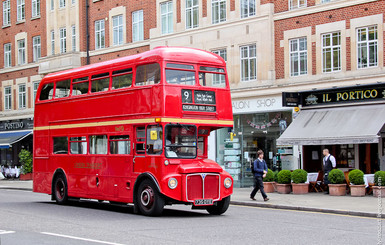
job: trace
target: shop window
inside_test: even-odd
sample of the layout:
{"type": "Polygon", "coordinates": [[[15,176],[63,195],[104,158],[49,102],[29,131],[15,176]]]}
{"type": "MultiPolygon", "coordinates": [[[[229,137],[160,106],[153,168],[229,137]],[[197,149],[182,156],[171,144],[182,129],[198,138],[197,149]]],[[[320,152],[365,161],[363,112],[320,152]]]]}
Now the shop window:
{"type": "Polygon", "coordinates": [[[44,85],[41,90],[39,98],[40,101],[52,99],[53,98],[54,84],[55,83],[48,83],[44,85]]]}
{"type": "Polygon", "coordinates": [[[110,81],[109,73],[101,73],[103,74],[93,75],[91,79],[91,92],[93,93],[97,92],[108,91],[109,87],[110,81]]]}
{"type": "Polygon", "coordinates": [[[162,153],[163,147],[163,132],[162,127],[153,125],[155,126],[148,126],[147,129],[147,154],[154,155],[159,155],[162,153]]]}
{"type": "Polygon", "coordinates": [[[55,96],[55,98],[61,98],[68,97],[70,94],[70,88],[71,82],[68,78],[68,80],[60,81],[56,83],[55,96]]]}
{"type": "Polygon", "coordinates": [[[110,154],[130,154],[131,143],[128,135],[120,135],[116,136],[110,136],[110,154]]]}
{"type": "Polygon", "coordinates": [[[160,66],[157,62],[152,64],[148,64],[139,66],[136,69],[136,77],[135,84],[138,86],[150,85],[157,84],[160,82],[160,66]]]}
{"type": "Polygon", "coordinates": [[[126,69],[115,71],[112,74],[112,85],[111,89],[117,89],[131,87],[132,83],[132,79],[133,77],[132,72],[132,68],[128,68],[126,69]]]}
{"type": "Polygon", "coordinates": [[[56,154],[68,154],[68,138],[66,137],[54,137],[53,140],[53,153],[56,154]]]}
{"type": "Polygon", "coordinates": [[[87,154],[87,138],[84,136],[80,137],[71,137],[70,140],[70,153],[73,154],[87,154]]]}
{"type": "Polygon", "coordinates": [[[90,154],[107,154],[107,136],[105,135],[97,135],[99,136],[94,135],[89,137],[90,143],[90,154]]]}

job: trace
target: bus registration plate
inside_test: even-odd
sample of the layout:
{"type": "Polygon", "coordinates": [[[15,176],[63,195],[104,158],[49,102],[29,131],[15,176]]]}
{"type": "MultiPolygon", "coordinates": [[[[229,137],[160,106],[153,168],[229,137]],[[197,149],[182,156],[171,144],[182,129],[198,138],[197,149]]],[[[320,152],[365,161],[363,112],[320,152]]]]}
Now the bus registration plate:
{"type": "Polygon", "coordinates": [[[195,206],[208,205],[213,205],[213,200],[211,199],[198,199],[194,201],[195,206]]]}

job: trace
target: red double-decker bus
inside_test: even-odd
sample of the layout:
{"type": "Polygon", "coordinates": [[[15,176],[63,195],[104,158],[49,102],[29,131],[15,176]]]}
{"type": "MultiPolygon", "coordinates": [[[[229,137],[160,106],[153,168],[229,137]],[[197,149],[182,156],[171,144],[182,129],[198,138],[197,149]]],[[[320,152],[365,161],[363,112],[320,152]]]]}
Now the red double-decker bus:
{"type": "Polygon", "coordinates": [[[123,203],[133,203],[136,210],[145,215],[160,215],[165,205],[178,204],[190,204],[197,208],[203,208],[212,214],[222,214],[227,210],[233,189],[231,176],[216,163],[207,158],[208,145],[208,137],[211,131],[221,128],[233,126],[232,107],[224,59],[212,53],[196,49],[172,47],[160,47],[143,53],[47,75],[42,80],[38,89],[35,104],[34,131],[34,174],[33,191],[50,194],[58,204],[66,203],[69,198],[84,198],[123,203]]]}

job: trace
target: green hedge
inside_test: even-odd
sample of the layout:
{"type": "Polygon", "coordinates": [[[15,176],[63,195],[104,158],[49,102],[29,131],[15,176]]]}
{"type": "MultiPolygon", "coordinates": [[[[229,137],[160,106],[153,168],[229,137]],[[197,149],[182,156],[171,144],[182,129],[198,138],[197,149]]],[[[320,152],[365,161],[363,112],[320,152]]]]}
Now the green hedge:
{"type": "Polygon", "coordinates": [[[374,177],[375,185],[378,186],[379,186],[379,177],[381,177],[381,186],[385,186],[385,171],[377,171],[376,173],[375,171],[374,177]]]}
{"type": "Polygon", "coordinates": [[[279,171],[274,171],[274,181],[277,182],[278,182],[278,175],[279,171]]]}
{"type": "Polygon", "coordinates": [[[350,171],[348,176],[350,183],[352,183],[354,185],[363,185],[364,183],[364,174],[361,170],[357,169],[353,169],[355,170],[350,171]]]}
{"type": "Polygon", "coordinates": [[[278,183],[281,184],[290,184],[291,182],[291,172],[288,170],[281,170],[278,174],[278,183]]]}
{"type": "Polygon", "coordinates": [[[33,169],[33,158],[32,154],[28,151],[24,149],[22,150],[21,150],[18,156],[19,156],[20,162],[22,166],[21,173],[24,174],[28,173],[32,173],[33,169]]]}
{"type": "Polygon", "coordinates": [[[328,181],[329,179],[330,184],[343,184],[343,183],[345,179],[344,173],[340,170],[338,169],[335,169],[331,170],[328,176],[328,181]]]}
{"type": "Polygon", "coordinates": [[[301,169],[298,169],[294,170],[291,174],[291,180],[296,184],[301,183],[305,183],[307,180],[307,172],[305,170],[301,169]]]}
{"type": "Polygon", "coordinates": [[[273,182],[274,180],[274,172],[270,169],[269,168],[265,178],[262,180],[265,182],[273,182]]]}

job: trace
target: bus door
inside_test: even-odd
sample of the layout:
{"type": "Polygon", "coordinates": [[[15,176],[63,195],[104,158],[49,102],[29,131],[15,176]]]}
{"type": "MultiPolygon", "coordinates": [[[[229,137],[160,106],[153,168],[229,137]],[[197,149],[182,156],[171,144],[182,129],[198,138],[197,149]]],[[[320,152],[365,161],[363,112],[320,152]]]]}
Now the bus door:
{"type": "Polygon", "coordinates": [[[134,149],[133,166],[133,172],[141,173],[144,168],[145,163],[146,141],[146,127],[144,126],[136,126],[135,129],[134,149]]]}

